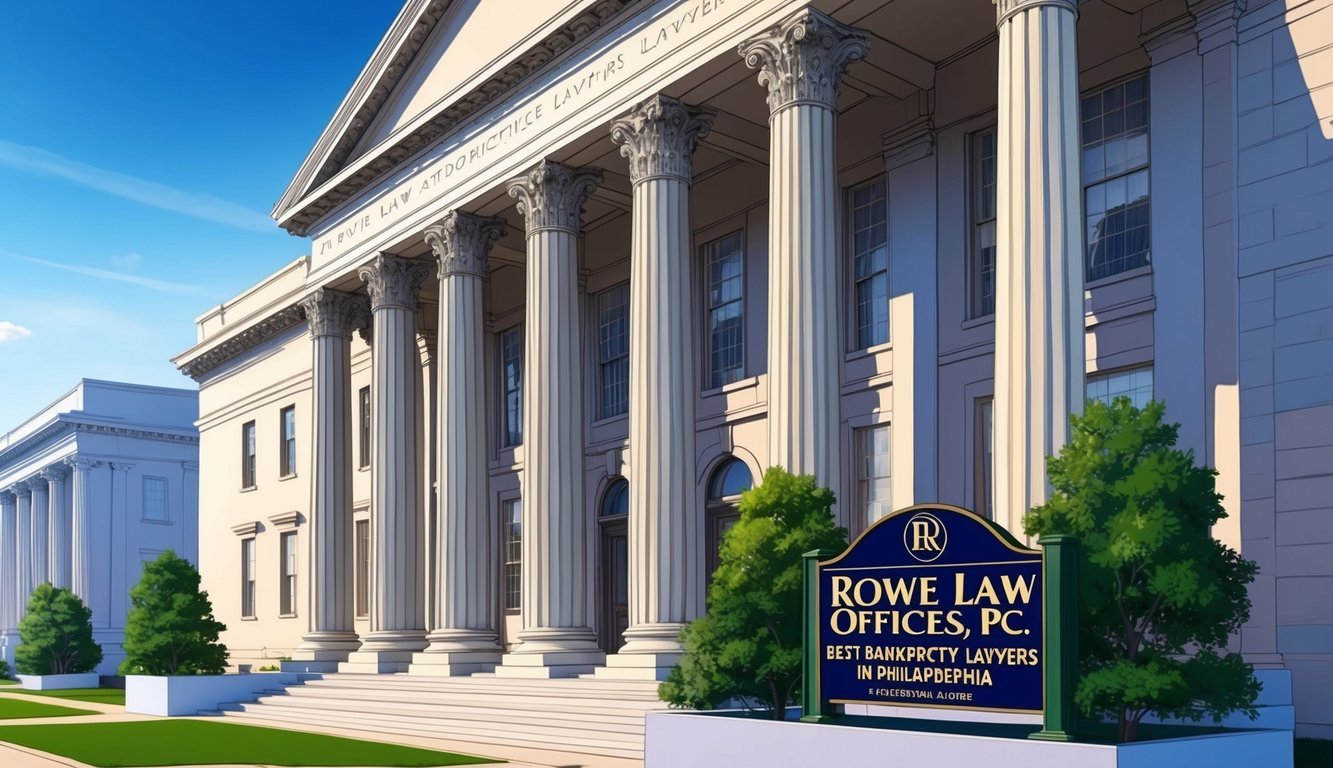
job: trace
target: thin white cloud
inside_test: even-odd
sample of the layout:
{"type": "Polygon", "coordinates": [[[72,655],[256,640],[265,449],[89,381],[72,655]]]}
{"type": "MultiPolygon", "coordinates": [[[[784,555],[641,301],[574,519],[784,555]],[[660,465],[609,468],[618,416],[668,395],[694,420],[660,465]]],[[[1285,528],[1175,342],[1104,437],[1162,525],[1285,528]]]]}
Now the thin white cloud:
{"type": "Polygon", "coordinates": [[[16,144],[0,138],[0,165],[33,174],[61,178],[79,185],[149,206],[249,231],[272,232],[275,225],[267,216],[237,204],[211,196],[186,192],[155,182],[89,165],[40,148],[16,144]]]}
{"type": "Polygon", "coordinates": [[[108,260],[113,266],[123,271],[130,272],[137,271],[143,262],[143,258],[141,254],[132,252],[124,255],[112,255],[108,260]]]}
{"type": "Polygon", "coordinates": [[[27,328],[9,321],[0,321],[0,344],[4,343],[28,338],[32,336],[32,332],[27,328]]]}
{"type": "Polygon", "coordinates": [[[202,287],[172,282],[138,275],[91,267],[69,264],[41,259],[12,252],[1,248],[0,255],[55,269],[98,279],[116,281],[135,285],[161,292],[179,294],[201,294],[206,293],[202,287]]]}

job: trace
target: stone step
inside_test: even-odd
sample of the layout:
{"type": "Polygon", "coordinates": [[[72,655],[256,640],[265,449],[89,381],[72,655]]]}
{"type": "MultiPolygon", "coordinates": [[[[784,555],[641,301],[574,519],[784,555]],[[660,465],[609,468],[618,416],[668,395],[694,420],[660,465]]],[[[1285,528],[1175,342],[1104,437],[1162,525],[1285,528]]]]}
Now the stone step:
{"type": "Polygon", "coordinates": [[[666,709],[662,702],[636,701],[622,701],[606,698],[578,697],[566,697],[551,695],[520,695],[474,690],[438,692],[432,691],[410,691],[394,689],[375,689],[372,693],[362,690],[329,688],[311,689],[293,688],[284,695],[294,700],[323,699],[358,703],[368,701],[427,706],[442,705],[482,704],[505,709],[560,710],[590,714],[636,714],[640,716],[647,712],[666,709]]]}
{"type": "Polygon", "coordinates": [[[642,697],[657,700],[657,683],[636,681],[593,680],[574,678],[561,678],[537,680],[518,678],[483,678],[478,675],[454,677],[437,677],[406,675],[372,675],[340,674],[306,682],[307,687],[320,687],[395,688],[425,690],[483,689],[491,691],[507,690],[548,694],[553,691],[560,691],[562,695],[588,695],[601,693],[617,699],[642,697]]]}
{"type": "Polygon", "coordinates": [[[370,704],[362,700],[345,700],[279,696],[262,698],[255,702],[246,702],[248,707],[269,706],[290,710],[303,709],[346,713],[349,717],[376,716],[407,718],[473,720],[485,722],[517,722],[565,728],[578,728],[593,724],[600,730],[644,734],[644,713],[605,709],[596,712],[488,706],[480,701],[437,702],[428,704],[396,702],[380,700],[370,704]]]}

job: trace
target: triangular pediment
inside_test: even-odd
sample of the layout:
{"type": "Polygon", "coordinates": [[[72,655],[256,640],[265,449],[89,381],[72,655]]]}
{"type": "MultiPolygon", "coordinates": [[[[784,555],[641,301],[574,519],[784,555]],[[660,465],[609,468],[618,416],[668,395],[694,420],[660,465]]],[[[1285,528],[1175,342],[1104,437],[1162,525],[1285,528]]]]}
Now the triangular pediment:
{"type": "Polygon", "coordinates": [[[412,133],[414,129],[487,83],[568,23],[591,12],[604,17],[628,3],[623,0],[408,0],[272,213],[281,223],[288,211],[349,168],[368,161],[412,133]]]}

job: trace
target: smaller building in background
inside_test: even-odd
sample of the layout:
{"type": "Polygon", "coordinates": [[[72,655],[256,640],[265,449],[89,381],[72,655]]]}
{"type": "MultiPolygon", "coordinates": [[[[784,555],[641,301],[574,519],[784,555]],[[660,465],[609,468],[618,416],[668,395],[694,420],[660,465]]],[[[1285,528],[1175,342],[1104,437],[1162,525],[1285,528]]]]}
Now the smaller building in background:
{"type": "Polygon", "coordinates": [[[84,379],[45,409],[0,437],[0,653],[12,667],[19,638],[18,627],[32,589],[44,582],[72,589],[91,607],[95,638],[105,654],[98,672],[111,675],[124,657],[122,647],[130,590],[138,581],[143,565],[169,548],[194,563],[197,557],[198,462],[198,391],[84,379]]]}

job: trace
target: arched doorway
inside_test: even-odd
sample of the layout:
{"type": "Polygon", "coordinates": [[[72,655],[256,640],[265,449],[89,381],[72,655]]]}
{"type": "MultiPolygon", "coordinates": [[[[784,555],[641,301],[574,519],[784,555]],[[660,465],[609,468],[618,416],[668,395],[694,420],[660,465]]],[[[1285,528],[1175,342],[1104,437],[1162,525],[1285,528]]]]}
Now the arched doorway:
{"type": "Polygon", "coordinates": [[[707,551],[705,561],[707,570],[706,583],[710,583],[719,561],[718,555],[724,534],[740,519],[739,504],[741,494],[752,487],[752,476],[748,467],[742,460],[732,456],[721,461],[713,471],[708,481],[706,501],[707,551]]]}
{"type": "Polygon", "coordinates": [[[605,652],[614,654],[624,643],[623,635],[629,624],[628,599],[628,482],[623,478],[617,478],[608,485],[603,495],[598,514],[600,533],[600,571],[599,642],[605,652]]]}

